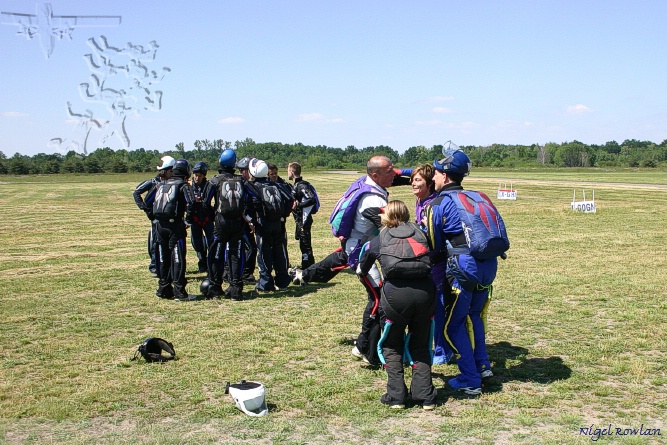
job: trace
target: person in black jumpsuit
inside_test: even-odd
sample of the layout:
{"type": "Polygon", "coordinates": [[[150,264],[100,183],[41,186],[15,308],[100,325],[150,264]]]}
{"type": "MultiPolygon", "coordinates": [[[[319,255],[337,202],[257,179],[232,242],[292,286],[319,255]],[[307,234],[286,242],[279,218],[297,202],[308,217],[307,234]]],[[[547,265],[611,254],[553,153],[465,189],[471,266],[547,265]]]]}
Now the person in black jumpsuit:
{"type": "Polygon", "coordinates": [[[148,233],[147,242],[147,250],[150,258],[150,262],[148,268],[150,273],[157,278],[155,255],[156,238],[155,221],[152,211],[152,207],[157,185],[161,182],[171,177],[172,170],[175,160],[170,156],[164,156],[162,159],[162,166],[157,166],[158,174],[153,178],[138,184],[133,192],[133,198],[138,208],[146,213],[146,215],[151,222],[151,228],[148,233]]]}
{"type": "Polygon", "coordinates": [[[180,159],[175,162],[173,169],[173,176],[159,185],[153,205],[153,212],[156,219],[157,239],[156,256],[157,272],[159,280],[156,295],[161,298],[170,299],[187,300],[189,296],[186,290],[187,280],[185,276],[186,270],[186,229],[184,219],[190,215],[194,199],[190,186],[187,182],[190,173],[188,162],[184,159],[180,159]]]}
{"type": "Polygon", "coordinates": [[[207,259],[208,249],[212,245],[214,236],[214,210],[204,206],[204,202],[209,195],[211,184],[206,177],[209,168],[205,162],[197,162],[193,168],[192,188],[195,198],[193,213],[190,220],[191,242],[198,258],[198,272],[208,272],[207,259]]]}
{"type": "Polygon", "coordinates": [[[242,273],[244,265],[244,256],[242,244],[242,237],[247,221],[244,217],[247,210],[245,206],[247,189],[243,176],[235,174],[236,155],[233,149],[224,149],[219,158],[219,174],[210,180],[211,187],[204,206],[215,209],[214,240],[211,246],[209,254],[209,278],[211,282],[207,297],[218,298],[224,296],[238,301],[243,299],[242,293],[243,287],[242,273]],[[223,278],[225,274],[230,285],[223,293],[222,286],[223,278]],[[211,204],[214,198],[216,204],[211,204]]]}
{"type": "Polygon", "coordinates": [[[312,212],[316,211],[317,197],[314,189],[312,185],[301,177],[301,165],[295,162],[288,164],[288,175],[289,179],[294,181],[294,194],[295,202],[293,210],[293,215],[295,222],[295,239],[299,241],[299,245],[301,253],[301,269],[304,270],[315,263],[312,246],[311,237],[311,230],[313,222],[312,212]]]}
{"type": "MultiPolygon", "coordinates": [[[[242,276],[244,284],[257,284],[254,275],[257,263],[257,253],[258,253],[256,240],[254,232],[249,224],[245,224],[242,240],[244,255],[244,266],[242,276]]],[[[252,158],[247,156],[242,158],[236,163],[236,167],[239,171],[239,173],[246,181],[250,181],[251,177],[249,171],[249,163],[252,158]]]]}
{"type": "Polygon", "coordinates": [[[356,272],[361,276],[367,274],[376,260],[381,263],[383,274],[381,305],[386,318],[378,348],[378,354],[387,372],[387,392],[381,397],[381,402],[393,408],[403,408],[409,395],[414,402],[422,405],[424,409],[430,410],[435,407],[437,393],[432,383],[431,370],[431,349],[433,322],[436,304],[434,283],[430,278],[430,264],[427,239],[419,227],[409,221],[411,215],[403,201],[389,201],[381,217],[383,228],[380,234],[364,245],[356,272]],[[412,370],[412,382],[409,392],[404,381],[403,361],[410,363],[412,370]],[[408,336],[404,334],[408,327],[408,336]]]}
{"type": "MultiPolygon", "coordinates": [[[[249,166],[250,175],[254,180],[248,184],[253,198],[252,206],[254,210],[253,214],[249,214],[253,219],[258,249],[258,257],[259,279],[256,286],[256,290],[266,292],[286,289],[291,280],[287,270],[289,266],[286,246],[284,241],[285,229],[285,217],[279,213],[269,213],[267,203],[271,201],[282,200],[277,184],[268,179],[268,166],[264,161],[257,159],[251,159],[249,166]],[[272,274],[275,270],[275,279],[272,274]]],[[[280,211],[284,211],[284,203],[280,205],[280,211]]]]}

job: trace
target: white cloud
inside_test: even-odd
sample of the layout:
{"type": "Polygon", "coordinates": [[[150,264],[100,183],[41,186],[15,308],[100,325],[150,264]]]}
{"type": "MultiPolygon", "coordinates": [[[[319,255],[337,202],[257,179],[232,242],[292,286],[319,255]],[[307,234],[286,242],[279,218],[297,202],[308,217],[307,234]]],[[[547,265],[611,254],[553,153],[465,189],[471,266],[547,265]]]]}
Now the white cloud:
{"type": "Polygon", "coordinates": [[[578,114],[592,112],[592,109],[582,104],[575,104],[577,105],[569,106],[567,107],[566,112],[572,114],[578,114]]]}
{"type": "Polygon", "coordinates": [[[246,119],[239,117],[226,117],[228,118],[223,118],[218,121],[219,124],[237,124],[244,123],[246,119]]]}
{"type": "Polygon", "coordinates": [[[436,107],[432,108],[432,111],[436,113],[450,113],[452,110],[450,108],[444,107],[436,107]]]}
{"type": "Polygon", "coordinates": [[[3,112],[2,115],[3,117],[12,118],[20,118],[29,116],[28,114],[23,112],[10,111],[8,112],[3,112]]]}

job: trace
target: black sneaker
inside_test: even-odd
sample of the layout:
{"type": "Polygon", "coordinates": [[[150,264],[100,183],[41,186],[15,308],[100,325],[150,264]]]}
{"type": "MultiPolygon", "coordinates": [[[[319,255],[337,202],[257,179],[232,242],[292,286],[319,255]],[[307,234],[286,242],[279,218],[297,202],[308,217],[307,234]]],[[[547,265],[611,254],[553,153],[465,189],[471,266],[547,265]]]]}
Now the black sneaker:
{"type": "Polygon", "coordinates": [[[217,299],[224,298],[225,295],[220,285],[211,285],[208,290],[208,293],[207,298],[213,299],[217,299]]]}
{"type": "Polygon", "coordinates": [[[225,291],[225,295],[226,297],[235,301],[239,301],[243,300],[243,298],[242,289],[236,286],[229,286],[225,291]]]}

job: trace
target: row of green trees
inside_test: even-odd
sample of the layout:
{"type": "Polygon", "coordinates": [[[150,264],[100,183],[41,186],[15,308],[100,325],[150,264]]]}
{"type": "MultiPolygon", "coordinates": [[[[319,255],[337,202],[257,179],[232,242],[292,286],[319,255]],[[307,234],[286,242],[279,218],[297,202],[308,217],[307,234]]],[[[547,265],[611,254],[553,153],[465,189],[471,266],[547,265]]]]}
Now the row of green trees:
{"type": "MultiPolygon", "coordinates": [[[[102,148],[85,155],[72,151],[66,154],[38,154],[34,156],[27,156],[17,153],[9,158],[0,150],[0,174],[24,175],[31,174],[153,172],[164,155],[187,159],[192,162],[206,161],[213,170],[217,166],[219,154],[226,148],[235,148],[238,157],[251,156],[270,161],[283,168],[291,161],[300,162],[306,169],[362,169],[371,155],[385,154],[398,166],[412,166],[422,163],[429,163],[442,156],[442,145],[409,147],[402,155],[390,147],[381,145],[358,149],[353,146],[337,148],[322,145],[312,146],[302,144],[258,143],[248,138],[242,141],[231,142],[222,140],[197,140],[188,151],[183,143],[177,144],[173,150],[164,152],[141,148],[133,151],[102,148]]],[[[468,154],[476,167],[519,167],[542,166],[567,167],[667,167],[667,139],[659,144],[631,139],[619,143],[612,141],[602,145],[589,145],[576,141],[571,142],[524,145],[495,144],[487,146],[460,146],[468,154]]]]}

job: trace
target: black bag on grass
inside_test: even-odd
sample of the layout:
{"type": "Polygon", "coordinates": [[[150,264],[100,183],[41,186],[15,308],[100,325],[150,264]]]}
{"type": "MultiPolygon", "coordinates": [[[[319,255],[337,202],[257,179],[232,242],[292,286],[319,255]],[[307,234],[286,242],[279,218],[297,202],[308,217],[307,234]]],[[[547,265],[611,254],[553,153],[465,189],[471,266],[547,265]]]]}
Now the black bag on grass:
{"type": "Polygon", "coordinates": [[[147,362],[164,362],[175,359],[176,354],[174,349],[173,344],[161,338],[148,338],[139,346],[134,356],[131,360],[134,361],[141,355],[147,362]],[[163,352],[165,352],[170,355],[163,355],[163,352]]]}

